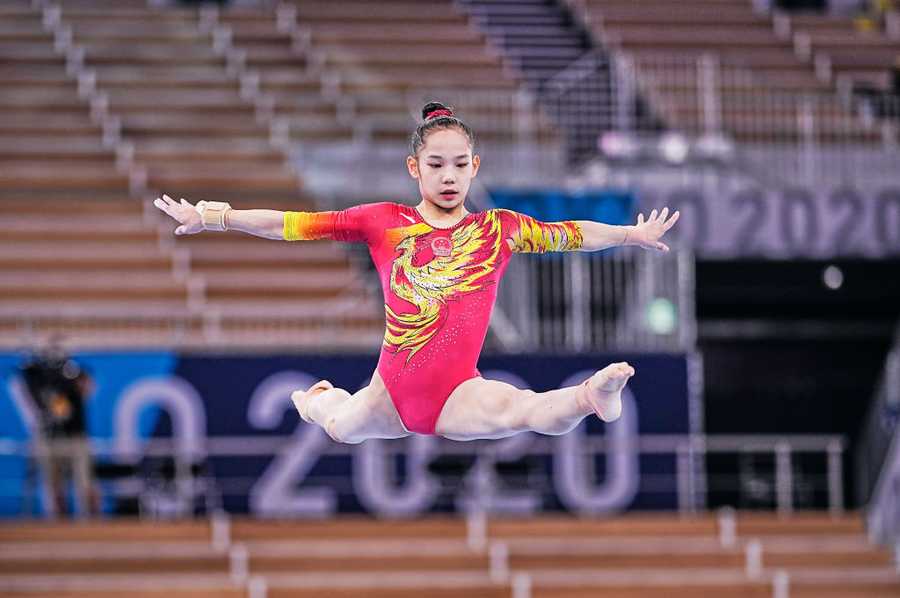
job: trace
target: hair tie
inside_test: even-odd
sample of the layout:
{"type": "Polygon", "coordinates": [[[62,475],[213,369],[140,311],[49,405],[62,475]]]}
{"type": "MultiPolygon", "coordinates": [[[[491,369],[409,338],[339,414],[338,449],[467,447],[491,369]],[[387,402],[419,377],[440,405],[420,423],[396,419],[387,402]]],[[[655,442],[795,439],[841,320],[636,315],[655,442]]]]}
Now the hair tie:
{"type": "Polygon", "coordinates": [[[449,117],[453,117],[453,111],[446,109],[438,109],[428,113],[425,119],[426,121],[435,118],[443,116],[449,117]]]}

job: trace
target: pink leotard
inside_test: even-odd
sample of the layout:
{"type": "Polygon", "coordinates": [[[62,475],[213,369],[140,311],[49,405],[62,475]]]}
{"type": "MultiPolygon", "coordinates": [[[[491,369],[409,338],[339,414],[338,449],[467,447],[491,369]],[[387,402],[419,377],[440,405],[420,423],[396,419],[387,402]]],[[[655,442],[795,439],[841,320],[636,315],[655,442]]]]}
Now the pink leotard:
{"type": "Polygon", "coordinates": [[[467,215],[453,227],[440,228],[427,224],[414,207],[388,202],[363,205],[336,212],[287,212],[284,219],[284,238],[288,240],[331,239],[348,242],[365,242],[381,279],[385,303],[386,329],[378,366],[379,373],[407,430],[432,435],[444,404],[458,384],[479,375],[476,365],[482,348],[500,280],[513,253],[575,250],[582,246],[582,231],[576,222],[543,223],[519,213],[499,208],[467,215]]]}

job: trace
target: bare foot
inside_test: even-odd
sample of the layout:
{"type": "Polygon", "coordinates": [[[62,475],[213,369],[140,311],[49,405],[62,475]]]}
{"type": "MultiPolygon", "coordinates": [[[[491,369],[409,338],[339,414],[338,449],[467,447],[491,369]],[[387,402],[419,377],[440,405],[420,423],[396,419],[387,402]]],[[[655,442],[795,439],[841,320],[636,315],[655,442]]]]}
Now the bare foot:
{"type": "Polygon", "coordinates": [[[301,418],[308,423],[313,423],[309,417],[309,409],[310,399],[324,391],[332,389],[333,385],[328,380],[323,380],[316,383],[306,391],[297,390],[291,394],[291,399],[301,418]]]}
{"type": "Polygon", "coordinates": [[[576,394],[576,398],[582,405],[591,409],[604,421],[609,422],[617,420],[621,413],[621,392],[630,377],[634,375],[635,371],[627,362],[618,362],[610,365],[597,372],[582,385],[576,394]]]}

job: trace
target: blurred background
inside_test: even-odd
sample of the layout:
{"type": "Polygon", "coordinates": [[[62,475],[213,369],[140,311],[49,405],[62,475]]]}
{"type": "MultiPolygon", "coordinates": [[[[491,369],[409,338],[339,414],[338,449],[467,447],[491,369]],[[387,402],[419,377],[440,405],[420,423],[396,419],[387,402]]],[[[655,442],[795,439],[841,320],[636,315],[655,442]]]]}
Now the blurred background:
{"type": "Polygon", "coordinates": [[[0,593],[6,596],[270,597],[316,596],[650,597],[711,596],[851,598],[900,596],[900,138],[900,13],[891,0],[242,0],[203,2],[156,0],[0,0],[0,518],[0,593]],[[342,446],[297,418],[288,395],[324,377],[352,392],[366,384],[376,364],[384,325],[381,291],[364,247],[320,242],[287,244],[227,232],[174,238],[174,224],[150,204],[157,195],[232,202],[233,207],[324,211],[372,201],[419,202],[403,164],[422,105],[431,99],[450,104],[475,130],[483,166],[468,198],[470,210],[507,207],[544,220],[589,219],[621,225],[664,205],[683,212],[666,256],[624,248],[594,254],[519,256],[508,268],[479,367],[486,376],[541,391],[579,382],[612,360],[635,365],[621,420],[605,427],[594,417],[566,436],[519,435],[502,441],[458,443],[427,436],[342,446]]]}

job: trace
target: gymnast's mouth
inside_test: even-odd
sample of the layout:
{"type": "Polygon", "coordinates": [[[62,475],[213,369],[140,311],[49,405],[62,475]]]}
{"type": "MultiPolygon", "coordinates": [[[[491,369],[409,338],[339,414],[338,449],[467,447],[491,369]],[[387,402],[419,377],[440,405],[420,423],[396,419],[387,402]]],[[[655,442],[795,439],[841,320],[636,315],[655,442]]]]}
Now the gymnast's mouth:
{"type": "Polygon", "coordinates": [[[457,195],[459,191],[451,190],[445,190],[440,193],[442,196],[446,196],[457,195]]]}

